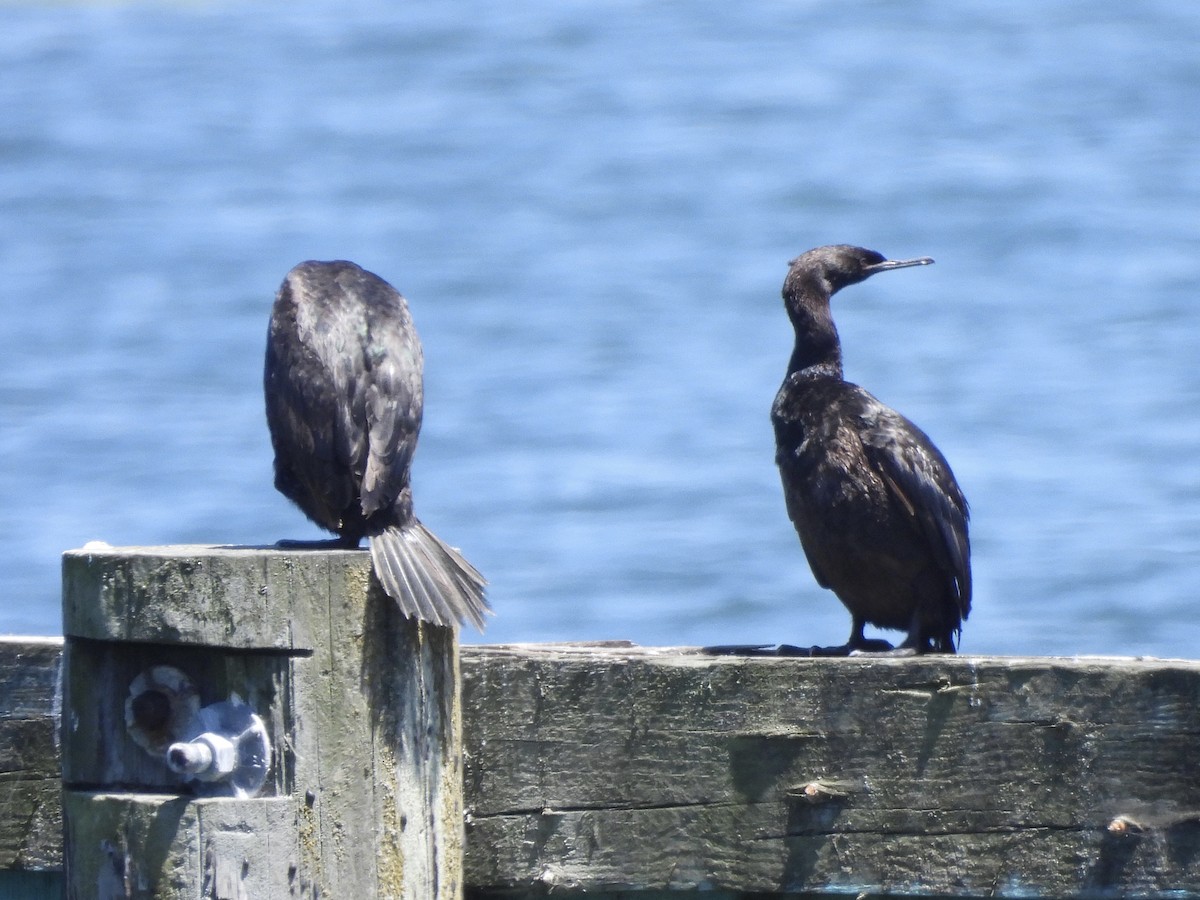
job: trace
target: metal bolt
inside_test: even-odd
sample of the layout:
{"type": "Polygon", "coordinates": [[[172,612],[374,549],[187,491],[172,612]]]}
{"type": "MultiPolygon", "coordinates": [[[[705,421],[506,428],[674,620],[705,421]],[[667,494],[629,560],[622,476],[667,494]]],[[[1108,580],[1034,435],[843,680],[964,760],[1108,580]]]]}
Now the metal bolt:
{"type": "Polygon", "coordinates": [[[179,774],[186,774],[205,781],[220,779],[234,772],[238,766],[238,748],[234,741],[223,735],[209,732],[200,735],[190,741],[173,744],[169,749],[167,755],[168,765],[179,774]]]}

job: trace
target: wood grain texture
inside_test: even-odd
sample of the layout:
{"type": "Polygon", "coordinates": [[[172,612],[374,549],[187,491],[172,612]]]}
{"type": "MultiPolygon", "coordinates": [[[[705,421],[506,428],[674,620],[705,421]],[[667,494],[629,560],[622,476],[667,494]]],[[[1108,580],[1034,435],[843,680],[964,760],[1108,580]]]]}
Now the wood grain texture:
{"type": "Polygon", "coordinates": [[[247,898],[274,900],[296,896],[295,804],[284,798],[240,800],[122,792],[115,794],[69,791],[64,794],[67,854],[70,859],[66,897],[118,900],[129,897],[169,900],[202,897],[236,900],[247,898]]]}
{"type": "Polygon", "coordinates": [[[57,735],[60,667],[62,640],[57,638],[0,639],[0,740],[0,868],[36,871],[62,867],[60,785],[57,735]]]}
{"type": "Polygon", "coordinates": [[[1109,892],[1148,895],[1169,891],[1200,893],[1200,782],[1193,772],[1200,739],[1200,664],[1168,661],[950,658],[817,660],[710,658],[683,649],[526,647],[473,649],[464,659],[468,817],[467,882],[484,889],[711,890],[774,892],[825,891],[943,895],[1068,896],[1109,892]]]}
{"type": "Polygon", "coordinates": [[[304,628],[312,621],[309,599],[324,592],[321,580],[329,577],[328,559],[333,556],[340,565],[368,565],[366,551],[334,550],[307,553],[266,548],[176,545],[157,547],[98,547],[69,551],[63,554],[63,611],[65,636],[102,640],[286,650],[311,649],[312,637],[304,628]]]}

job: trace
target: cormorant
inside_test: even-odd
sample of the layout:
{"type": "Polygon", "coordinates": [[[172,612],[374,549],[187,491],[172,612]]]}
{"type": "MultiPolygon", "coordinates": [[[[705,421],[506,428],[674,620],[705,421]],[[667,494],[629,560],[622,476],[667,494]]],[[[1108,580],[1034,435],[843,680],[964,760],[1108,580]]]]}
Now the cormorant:
{"type": "Polygon", "coordinates": [[[796,336],[786,377],[771,407],[779,467],[788,511],[817,582],[834,592],[852,614],[852,631],[845,647],[812,648],[814,654],[840,655],[855,651],[891,651],[891,643],[864,638],[864,624],[908,632],[897,653],[953,652],[971,606],[971,586],[968,505],[945,458],[921,429],[860,387],[843,380],[840,340],[829,309],[832,295],[879,272],[933,263],[932,259],[889,260],[877,252],[846,244],[812,249],[792,261],[781,293],[796,336]]]}
{"type": "Polygon", "coordinates": [[[264,381],[267,418],[274,451],[275,486],[319,526],[340,536],[326,545],[357,547],[364,536],[369,539],[373,570],[383,588],[405,615],[443,626],[468,620],[482,630],[486,610],[483,576],[455,549],[442,542],[414,516],[409,472],[423,415],[423,352],[404,297],[385,280],[349,261],[306,261],[293,268],[284,279],[273,305],[267,342],[264,381]]]}

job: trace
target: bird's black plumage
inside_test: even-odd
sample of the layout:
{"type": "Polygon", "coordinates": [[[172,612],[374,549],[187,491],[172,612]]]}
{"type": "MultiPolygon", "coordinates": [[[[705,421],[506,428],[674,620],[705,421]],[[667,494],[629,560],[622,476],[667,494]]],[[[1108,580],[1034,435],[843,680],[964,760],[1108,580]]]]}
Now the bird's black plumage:
{"type": "Polygon", "coordinates": [[[840,342],[830,311],[830,297],[839,290],[888,269],[933,263],[930,258],[892,261],[873,251],[844,244],[813,249],[792,261],[783,288],[785,306],[795,330],[795,345],[787,374],[771,409],[786,506],[818,584],[835,592],[853,616],[852,634],[845,648],[825,648],[833,653],[890,646],[863,638],[864,624],[907,631],[903,652],[955,652],[962,625],[972,606],[967,503],[945,458],[921,429],[860,387],[843,380],[840,342]]]}
{"type": "Polygon", "coordinates": [[[307,261],[289,271],[276,296],[269,327],[264,377],[267,418],[275,456],[275,486],[316,524],[339,535],[338,545],[354,547],[368,537],[374,572],[385,591],[407,616],[442,625],[469,620],[481,629],[487,607],[482,576],[456,549],[444,544],[413,515],[410,469],[423,414],[423,353],[404,297],[386,281],[348,261],[307,261]]]}

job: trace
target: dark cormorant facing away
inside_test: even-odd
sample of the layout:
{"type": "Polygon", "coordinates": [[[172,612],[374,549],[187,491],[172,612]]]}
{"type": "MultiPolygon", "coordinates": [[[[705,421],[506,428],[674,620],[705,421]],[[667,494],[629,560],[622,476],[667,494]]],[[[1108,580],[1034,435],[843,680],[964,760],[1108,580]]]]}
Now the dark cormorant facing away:
{"type": "Polygon", "coordinates": [[[771,408],[786,506],[818,584],[834,591],[853,616],[852,634],[844,648],[814,648],[814,652],[832,654],[863,650],[890,650],[890,643],[863,638],[864,625],[908,631],[899,653],[952,652],[972,604],[967,504],[945,458],[920,428],[858,386],[844,381],[839,337],[830,312],[830,296],[881,271],[932,263],[933,259],[889,260],[877,252],[845,244],[812,249],[791,262],[782,293],[796,337],[787,375],[771,408]]]}
{"type": "Polygon", "coordinates": [[[403,296],[384,280],[349,261],[307,261],[295,266],[282,282],[273,307],[268,336],[264,380],[267,418],[275,455],[275,486],[315,523],[339,536],[335,545],[356,548],[364,536],[369,538],[373,569],[381,585],[405,615],[440,625],[469,620],[481,630],[486,606],[483,576],[455,549],[446,545],[414,517],[409,472],[423,415],[422,348],[403,296]]]}

